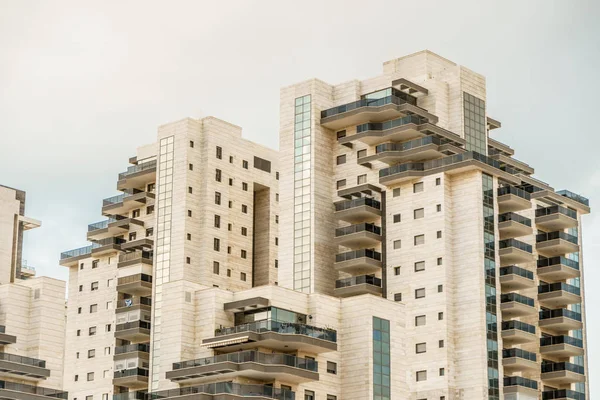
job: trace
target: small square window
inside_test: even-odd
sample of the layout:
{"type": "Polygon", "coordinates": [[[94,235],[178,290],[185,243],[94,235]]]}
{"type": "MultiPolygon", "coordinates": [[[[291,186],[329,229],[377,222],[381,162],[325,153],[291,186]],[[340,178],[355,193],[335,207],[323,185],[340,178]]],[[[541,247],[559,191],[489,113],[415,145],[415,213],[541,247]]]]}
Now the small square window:
{"type": "Polygon", "coordinates": [[[426,317],[425,315],[415,316],[415,326],[422,326],[426,325],[426,317]]]}
{"type": "Polygon", "coordinates": [[[87,374],[87,381],[94,381],[94,372],[90,372],[88,373],[87,374]]]}
{"type": "Polygon", "coordinates": [[[93,304],[91,305],[90,306],[90,313],[96,313],[98,310],[98,306],[97,304],[93,304]]]}
{"type": "Polygon", "coordinates": [[[342,155],[337,156],[336,161],[336,165],[346,164],[346,155],[344,154],[342,155]]]}
{"type": "Polygon", "coordinates": [[[438,293],[442,293],[443,291],[443,285],[438,285],[438,293]]]}
{"type": "Polygon", "coordinates": [[[91,285],[91,291],[95,291],[99,289],[99,284],[96,280],[96,282],[92,282],[91,285]]]}
{"type": "Polygon", "coordinates": [[[94,326],[95,327],[90,327],[88,330],[88,335],[90,336],[94,336],[96,333],[96,327],[94,326]]]}
{"type": "Polygon", "coordinates": [[[415,289],[415,298],[417,299],[426,297],[425,296],[425,288],[418,288],[420,289],[415,289]]]}
{"type": "Polygon", "coordinates": [[[327,373],[333,374],[337,374],[337,365],[335,362],[327,361],[327,373]]]}
{"type": "Polygon", "coordinates": [[[417,272],[424,271],[425,269],[425,262],[423,261],[419,261],[414,263],[414,271],[417,272]]]}
{"type": "Polygon", "coordinates": [[[437,232],[436,234],[438,239],[441,238],[442,238],[442,231],[437,231],[437,232]]]}
{"type": "Polygon", "coordinates": [[[441,178],[436,178],[436,186],[442,185],[441,184],[441,178]]]}
{"type": "Polygon", "coordinates": [[[439,340],[439,348],[444,348],[444,340],[439,340]]]}
{"type": "Polygon", "coordinates": [[[357,183],[358,185],[367,183],[367,176],[368,175],[364,174],[357,177],[357,183]]]}
{"type": "Polygon", "coordinates": [[[81,314],[82,312],[82,307],[78,307],[78,314],[81,314]]]}
{"type": "Polygon", "coordinates": [[[193,193],[193,189],[190,185],[188,188],[188,193],[191,194],[193,193]]]}
{"type": "Polygon", "coordinates": [[[427,371],[425,370],[421,370],[423,371],[417,371],[416,374],[416,380],[419,381],[423,381],[427,380],[427,371]]]}
{"type": "Polygon", "coordinates": [[[332,395],[328,394],[326,398],[326,400],[337,400],[337,397],[334,395],[332,395]]]}
{"type": "Polygon", "coordinates": [[[426,343],[417,343],[416,346],[416,353],[418,354],[425,353],[426,351],[426,343]]]}
{"type": "Polygon", "coordinates": [[[336,132],[336,136],[338,140],[342,138],[346,137],[346,130],[344,130],[336,132]]]}
{"type": "Polygon", "coordinates": [[[98,268],[99,264],[99,260],[93,260],[92,263],[92,269],[98,268]]]}
{"type": "Polygon", "coordinates": [[[246,281],[246,273],[242,272],[240,274],[240,278],[242,281],[246,281]]]}
{"type": "Polygon", "coordinates": [[[78,375],[74,375],[74,381],[76,381],[77,383],[79,376],[78,375]]]}
{"type": "Polygon", "coordinates": [[[398,276],[399,274],[400,276],[401,268],[400,266],[399,266],[395,267],[394,268],[394,275],[398,276]]]}
{"type": "Polygon", "coordinates": [[[219,270],[220,266],[219,262],[215,261],[213,263],[213,273],[218,275],[219,274],[219,270]]]}
{"type": "Polygon", "coordinates": [[[241,233],[243,236],[247,236],[247,229],[246,227],[242,227],[241,229],[241,233]]]}
{"type": "Polygon", "coordinates": [[[398,302],[402,301],[402,293],[395,293],[394,296],[394,301],[398,302]]]}
{"type": "Polygon", "coordinates": [[[79,328],[76,332],[76,336],[81,336],[81,331],[79,328]]]}
{"type": "Polygon", "coordinates": [[[420,245],[424,244],[424,235],[418,235],[414,236],[414,245],[420,245]]]}
{"type": "Polygon", "coordinates": [[[110,324],[106,324],[105,327],[105,331],[107,332],[111,332],[112,328],[112,325],[110,324]]]}
{"type": "Polygon", "coordinates": [[[437,204],[436,206],[436,210],[437,212],[441,212],[442,207],[441,204],[437,204]]]}
{"type": "Polygon", "coordinates": [[[191,258],[190,257],[186,257],[186,264],[190,264],[191,262],[191,258]]]}
{"type": "Polygon", "coordinates": [[[423,182],[420,182],[413,184],[413,193],[416,193],[423,192],[424,188],[424,184],[423,182]]]}
{"type": "Polygon", "coordinates": [[[393,216],[393,221],[394,223],[398,223],[401,222],[401,214],[396,214],[394,215],[393,216]]]}
{"type": "Polygon", "coordinates": [[[242,259],[246,259],[247,258],[247,254],[246,250],[241,250],[241,257],[242,259]]]}
{"type": "Polygon", "coordinates": [[[445,376],[445,369],[443,368],[439,368],[439,376],[445,376]]]}
{"type": "Polygon", "coordinates": [[[84,263],[80,263],[80,268],[78,269],[83,270],[84,268],[84,263]]]}
{"type": "Polygon", "coordinates": [[[244,191],[248,191],[248,184],[246,182],[242,182],[242,188],[244,191]]]}
{"type": "Polygon", "coordinates": [[[393,243],[393,248],[396,249],[400,249],[401,247],[401,240],[394,240],[393,243]]]}
{"type": "Polygon", "coordinates": [[[146,207],[146,215],[149,215],[154,213],[155,206],[153,205],[151,205],[146,207]]]}
{"type": "Polygon", "coordinates": [[[188,217],[192,217],[192,210],[187,210],[188,217]]]}
{"type": "Polygon", "coordinates": [[[187,236],[187,240],[191,240],[192,237],[190,233],[186,233],[188,234],[185,236],[187,236]]]}
{"type": "Polygon", "coordinates": [[[83,290],[83,285],[79,285],[79,292],[82,292],[83,290]]]}
{"type": "Polygon", "coordinates": [[[90,349],[92,350],[88,350],[88,358],[94,358],[95,356],[95,349],[90,349]]]}
{"type": "Polygon", "coordinates": [[[241,210],[242,208],[242,213],[247,213],[248,211],[247,205],[242,205],[241,210]]]}
{"type": "Polygon", "coordinates": [[[414,209],[414,219],[419,219],[424,218],[424,208],[414,209]]]}
{"type": "Polygon", "coordinates": [[[442,257],[438,257],[437,260],[437,265],[441,265],[443,264],[443,260],[442,257]]]}
{"type": "Polygon", "coordinates": [[[442,312],[438,312],[438,320],[443,320],[444,318],[444,313],[442,312]]]}
{"type": "Polygon", "coordinates": [[[362,149],[362,150],[357,151],[357,159],[359,159],[367,156],[367,151],[366,149],[362,149]]]}
{"type": "Polygon", "coordinates": [[[394,188],[393,191],[393,197],[397,197],[400,196],[401,190],[400,188],[394,188]]]}
{"type": "Polygon", "coordinates": [[[248,161],[244,160],[243,159],[242,165],[244,169],[248,169],[248,161]]]}
{"type": "Polygon", "coordinates": [[[346,180],[344,179],[340,180],[339,179],[336,183],[337,190],[338,189],[340,189],[346,186],[346,180]]]}

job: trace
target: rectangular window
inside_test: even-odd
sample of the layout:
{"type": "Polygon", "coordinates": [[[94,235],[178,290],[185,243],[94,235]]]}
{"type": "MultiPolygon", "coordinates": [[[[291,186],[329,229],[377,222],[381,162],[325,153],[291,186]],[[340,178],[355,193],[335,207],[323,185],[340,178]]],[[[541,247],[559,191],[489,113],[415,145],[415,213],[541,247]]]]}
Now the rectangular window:
{"type": "Polygon", "coordinates": [[[96,280],[96,282],[92,282],[91,285],[91,291],[93,291],[98,290],[99,286],[99,284],[96,280]]]}
{"type": "Polygon", "coordinates": [[[189,143],[189,147],[192,148],[194,147],[194,142],[190,140],[189,143]]]}
{"type": "Polygon", "coordinates": [[[328,394],[326,398],[326,400],[337,400],[337,397],[334,395],[332,395],[328,394]]]}
{"type": "Polygon", "coordinates": [[[219,228],[220,228],[221,223],[221,219],[220,215],[214,215],[214,227],[219,228]]]}
{"type": "Polygon", "coordinates": [[[248,184],[246,182],[242,182],[242,188],[244,191],[248,191],[248,184]]]}
{"type": "Polygon", "coordinates": [[[442,208],[441,204],[437,204],[436,206],[436,210],[437,212],[441,212],[441,206],[442,208]]]}
{"type": "Polygon", "coordinates": [[[418,354],[425,353],[426,351],[426,343],[417,343],[416,346],[416,353],[418,354]]]}
{"type": "Polygon", "coordinates": [[[337,156],[336,161],[336,165],[346,164],[346,155],[344,154],[342,155],[337,156]]]}
{"type": "Polygon", "coordinates": [[[444,292],[443,291],[443,285],[438,285],[438,293],[444,292]]]}
{"type": "Polygon", "coordinates": [[[394,215],[393,216],[393,221],[394,223],[398,223],[401,222],[401,214],[396,214],[394,215]]]}
{"type": "Polygon", "coordinates": [[[416,374],[416,380],[419,381],[423,381],[427,380],[427,371],[425,370],[421,370],[423,371],[417,371],[416,374]]]}
{"type": "Polygon", "coordinates": [[[436,178],[436,186],[442,185],[441,184],[441,178],[436,178]]]}
{"type": "Polygon", "coordinates": [[[314,392],[309,390],[305,390],[304,400],[315,400],[315,394],[314,392]]]}
{"type": "Polygon", "coordinates": [[[228,203],[228,207],[231,208],[232,208],[233,202],[230,200],[228,203]]]}
{"type": "Polygon", "coordinates": [[[439,368],[439,376],[445,376],[445,369],[443,368],[439,368]]]}
{"type": "Polygon", "coordinates": [[[337,365],[335,362],[327,361],[327,373],[333,374],[337,374],[337,365]]]}
{"type": "Polygon", "coordinates": [[[398,302],[402,301],[402,293],[395,293],[394,296],[394,301],[398,302]]]}
{"type": "Polygon", "coordinates": [[[425,288],[420,288],[415,290],[415,298],[417,299],[426,297],[425,296],[425,288]]]}
{"type": "Polygon", "coordinates": [[[414,236],[414,245],[420,245],[424,244],[424,235],[418,235],[414,236]]]}
{"type": "Polygon", "coordinates": [[[99,260],[93,260],[92,263],[92,269],[98,268],[99,264],[99,260]]]}
{"type": "Polygon", "coordinates": [[[219,146],[217,146],[216,149],[216,158],[218,159],[222,159],[222,148],[219,146]]]}
{"type": "Polygon", "coordinates": [[[233,179],[231,178],[228,179],[229,186],[233,186],[233,179]]]}
{"type": "Polygon", "coordinates": [[[95,326],[88,328],[88,332],[89,336],[94,336],[96,333],[96,328],[95,326]]]}
{"type": "Polygon", "coordinates": [[[95,356],[95,349],[90,349],[92,350],[88,350],[88,358],[94,358],[95,356]]]}
{"type": "Polygon", "coordinates": [[[397,197],[400,196],[401,190],[400,188],[394,188],[393,191],[393,197],[397,197]]]}
{"type": "Polygon", "coordinates": [[[415,272],[424,271],[425,269],[425,262],[423,261],[419,261],[414,263],[414,270],[415,272]]]}
{"type": "Polygon", "coordinates": [[[227,273],[226,271],[227,277],[231,277],[231,269],[227,269],[227,273]]]}
{"type": "Polygon", "coordinates": [[[149,183],[147,186],[147,192],[151,192],[151,193],[155,191],[155,183],[149,183]]]}
{"type": "Polygon", "coordinates": [[[341,130],[343,131],[338,131],[336,134],[336,136],[338,140],[342,138],[346,137],[346,130],[341,130]]]}
{"type": "Polygon", "coordinates": [[[90,372],[88,373],[87,374],[87,381],[94,381],[94,372],[90,372]]]}
{"type": "Polygon", "coordinates": [[[442,257],[438,257],[440,258],[437,258],[437,265],[442,265],[443,261],[442,257]]]}
{"type": "Polygon", "coordinates": [[[367,151],[366,149],[362,149],[362,150],[357,151],[357,159],[359,159],[367,156],[367,151]]]}
{"type": "Polygon", "coordinates": [[[111,347],[105,347],[104,350],[104,355],[110,355],[111,353],[111,347]]]}
{"type": "Polygon", "coordinates": [[[230,223],[228,223],[228,231],[232,231],[232,224],[230,223]]]}
{"type": "Polygon", "coordinates": [[[247,254],[246,250],[241,250],[241,257],[242,259],[246,259],[247,258],[247,254]]]}
{"type": "Polygon", "coordinates": [[[219,273],[220,266],[219,262],[215,261],[213,263],[213,273],[218,275],[219,273]]]}
{"type": "Polygon", "coordinates": [[[414,209],[414,219],[419,219],[424,218],[424,208],[414,209]]]}
{"type": "Polygon", "coordinates": [[[93,304],[91,305],[90,306],[90,313],[96,313],[98,309],[98,305],[97,304],[93,304]]]}
{"type": "Polygon", "coordinates": [[[393,243],[393,248],[396,249],[400,249],[401,247],[401,240],[394,240],[393,243]]]}
{"type": "Polygon", "coordinates": [[[187,233],[187,240],[191,240],[191,234],[189,233],[187,233]]]}
{"type": "Polygon", "coordinates": [[[444,348],[444,340],[439,340],[439,348],[444,348]]]}
{"type": "Polygon", "coordinates": [[[368,175],[364,174],[357,177],[357,184],[363,184],[367,183],[367,176],[368,175]]]}
{"type": "Polygon", "coordinates": [[[189,170],[192,171],[193,171],[193,165],[194,164],[190,163],[188,165],[189,170]]]}
{"type": "Polygon", "coordinates": [[[220,205],[221,203],[221,193],[219,192],[215,192],[215,204],[220,205]]]}
{"type": "Polygon", "coordinates": [[[394,268],[394,275],[398,276],[399,274],[400,276],[401,268],[400,266],[399,266],[395,267],[394,268]]]}
{"type": "Polygon", "coordinates": [[[436,233],[438,239],[441,238],[442,238],[442,231],[437,231],[437,235],[436,233]]]}
{"type": "Polygon", "coordinates": [[[151,205],[146,207],[146,215],[149,215],[154,213],[154,210],[155,206],[153,205],[151,205]]]}
{"type": "Polygon", "coordinates": [[[137,232],[130,232],[128,238],[129,241],[133,241],[136,240],[137,236],[137,232]]]}
{"type": "Polygon", "coordinates": [[[229,162],[232,163],[233,163],[234,159],[233,156],[229,156],[229,162]]]}
{"type": "Polygon", "coordinates": [[[192,217],[192,210],[189,210],[187,211],[188,217],[192,217]]]}
{"type": "Polygon", "coordinates": [[[270,173],[271,171],[271,162],[267,160],[254,156],[254,167],[263,171],[270,173]]]}
{"type": "Polygon", "coordinates": [[[241,281],[246,281],[246,273],[242,272],[241,271],[240,276],[241,281]]]}
{"type": "Polygon", "coordinates": [[[248,161],[244,160],[242,162],[242,166],[244,169],[248,169],[248,161]]]}
{"type": "Polygon", "coordinates": [[[444,313],[442,312],[438,312],[438,320],[443,320],[444,318],[444,313]]]}
{"type": "Polygon", "coordinates": [[[248,211],[248,209],[246,205],[242,205],[241,210],[242,208],[242,213],[245,213],[245,215],[248,211]]]}
{"type": "Polygon", "coordinates": [[[135,209],[137,210],[133,210],[132,215],[133,218],[139,218],[141,213],[140,210],[141,209],[135,209]]]}
{"type": "Polygon", "coordinates": [[[372,358],[373,362],[373,392],[381,395],[373,398],[383,399],[391,399],[391,368],[390,355],[391,351],[390,338],[390,321],[373,316],[372,344],[373,350],[372,358]]]}
{"type": "Polygon", "coordinates": [[[217,182],[221,182],[222,178],[222,173],[220,169],[216,169],[215,174],[215,179],[217,182]]]}
{"type": "Polygon", "coordinates": [[[346,186],[346,180],[344,179],[340,180],[339,179],[336,183],[337,190],[338,189],[340,189],[346,186]]]}
{"type": "Polygon", "coordinates": [[[191,194],[193,193],[193,189],[190,185],[188,188],[188,193],[191,194]]]}
{"type": "Polygon", "coordinates": [[[424,188],[424,184],[423,182],[420,182],[413,184],[413,193],[416,193],[423,192],[424,188]]]}
{"type": "Polygon", "coordinates": [[[191,262],[191,258],[190,257],[186,257],[186,264],[190,264],[191,262]]]}
{"type": "Polygon", "coordinates": [[[78,307],[78,314],[81,314],[82,312],[82,307],[78,307]]]}
{"type": "Polygon", "coordinates": [[[241,230],[242,237],[243,236],[247,236],[247,229],[246,227],[242,227],[241,230]]]}
{"type": "Polygon", "coordinates": [[[216,251],[220,251],[220,239],[218,238],[214,238],[213,243],[213,249],[216,251]]]}
{"type": "Polygon", "coordinates": [[[79,292],[82,292],[83,290],[83,285],[79,285],[79,292]]]}

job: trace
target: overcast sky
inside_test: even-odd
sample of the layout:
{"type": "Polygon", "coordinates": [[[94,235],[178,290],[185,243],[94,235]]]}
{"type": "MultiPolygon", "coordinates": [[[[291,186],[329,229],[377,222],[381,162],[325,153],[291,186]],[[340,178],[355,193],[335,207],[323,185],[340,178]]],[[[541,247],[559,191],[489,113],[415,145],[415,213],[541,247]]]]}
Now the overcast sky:
{"type": "MultiPolygon", "coordinates": [[[[67,269],[58,265],[59,252],[86,245],[86,225],[101,220],[101,200],[115,194],[117,174],[125,169],[137,146],[154,141],[158,125],[186,117],[216,116],[243,127],[244,137],[274,148],[278,146],[279,87],[314,77],[333,84],[356,78],[363,79],[380,74],[382,62],[427,48],[487,77],[487,113],[502,122],[503,128],[493,132],[493,137],[514,147],[517,158],[535,167],[537,176],[558,190],[565,188],[590,198],[593,208],[600,207],[599,112],[600,7],[598,1],[479,1],[264,1],[103,1],[90,8],[92,2],[0,0],[0,183],[27,191],[27,215],[43,221],[43,227],[26,234],[25,258],[41,274],[67,279],[67,269]]],[[[600,393],[600,290],[592,285],[600,283],[600,218],[598,213],[583,217],[588,333],[592,394],[600,393]]]]}

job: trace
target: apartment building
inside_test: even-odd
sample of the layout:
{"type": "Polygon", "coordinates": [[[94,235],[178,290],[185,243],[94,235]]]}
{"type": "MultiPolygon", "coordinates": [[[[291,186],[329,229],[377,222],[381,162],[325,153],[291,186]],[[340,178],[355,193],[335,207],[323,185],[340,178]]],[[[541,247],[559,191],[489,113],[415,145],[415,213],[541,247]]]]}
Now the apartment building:
{"type": "Polygon", "coordinates": [[[20,190],[0,185],[0,397],[4,399],[25,400],[35,400],[68,399],[67,393],[62,390],[65,317],[65,282],[47,277],[35,277],[35,270],[22,260],[22,251],[25,231],[39,227],[41,222],[25,216],[25,192],[20,190]]]}

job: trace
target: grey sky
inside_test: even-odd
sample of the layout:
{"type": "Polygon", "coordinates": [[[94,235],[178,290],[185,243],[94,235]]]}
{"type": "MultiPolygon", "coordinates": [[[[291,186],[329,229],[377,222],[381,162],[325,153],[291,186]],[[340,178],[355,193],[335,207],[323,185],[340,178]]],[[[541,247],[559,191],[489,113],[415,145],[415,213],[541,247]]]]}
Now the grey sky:
{"type": "Polygon", "coordinates": [[[514,147],[515,157],[537,168],[535,176],[550,183],[556,189],[566,188],[590,198],[595,213],[583,218],[590,380],[593,394],[600,391],[600,344],[591,338],[600,338],[600,291],[592,285],[600,283],[600,164],[597,153],[600,142],[595,118],[598,114],[600,37],[598,1],[387,1],[169,1],[119,1],[93,2],[0,0],[0,183],[27,191],[27,215],[43,220],[43,227],[26,234],[25,257],[40,273],[66,279],[68,270],[58,265],[59,252],[85,245],[86,224],[101,220],[101,199],[115,194],[117,172],[123,171],[138,145],[154,141],[157,125],[182,118],[213,115],[243,127],[244,137],[277,149],[279,87],[314,77],[333,83],[380,74],[382,62],[426,48],[486,76],[488,114],[504,123],[493,137],[514,147]]]}

